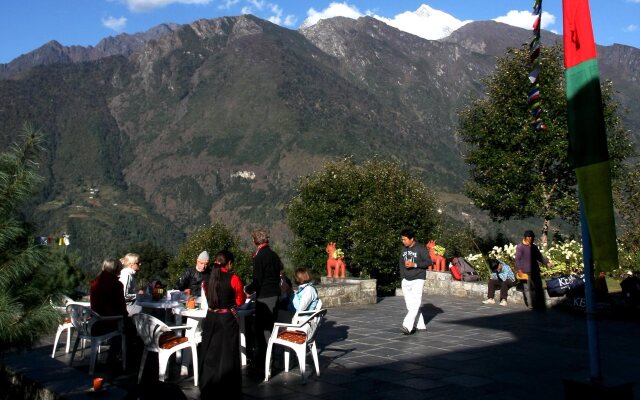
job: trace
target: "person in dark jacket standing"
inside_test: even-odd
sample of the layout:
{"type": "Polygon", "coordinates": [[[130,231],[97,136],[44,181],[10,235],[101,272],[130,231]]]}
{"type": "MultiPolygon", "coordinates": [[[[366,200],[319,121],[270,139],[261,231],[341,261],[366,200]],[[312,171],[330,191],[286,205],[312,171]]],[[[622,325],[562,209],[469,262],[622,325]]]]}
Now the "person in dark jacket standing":
{"type": "Polygon", "coordinates": [[[532,230],[528,230],[524,232],[523,241],[516,246],[515,263],[519,278],[526,274],[528,279],[524,280],[523,291],[526,305],[531,308],[541,310],[545,309],[545,298],[542,286],[542,281],[540,272],[539,263],[549,266],[552,265],[551,261],[544,257],[537,246],[533,243],[535,236],[532,230]]]}
{"type": "Polygon", "coordinates": [[[279,257],[269,246],[269,235],[266,229],[257,229],[252,232],[252,238],[256,248],[253,257],[253,277],[252,282],[244,288],[247,294],[256,293],[256,303],[254,327],[256,351],[253,365],[257,368],[263,366],[266,353],[267,342],[278,315],[278,302],[280,294],[280,271],[283,270],[283,265],[279,257]]]}
{"type": "Polygon", "coordinates": [[[185,271],[180,278],[177,286],[178,290],[190,289],[193,296],[201,296],[201,288],[202,282],[208,282],[210,273],[208,266],[209,262],[209,255],[207,251],[202,251],[197,258],[195,268],[191,268],[185,271]]]}
{"type": "Polygon", "coordinates": [[[426,327],[423,316],[420,312],[422,301],[423,288],[426,277],[426,271],[427,267],[432,265],[432,261],[427,251],[425,246],[415,241],[413,231],[407,229],[402,231],[401,238],[404,247],[401,252],[399,262],[399,270],[402,281],[401,286],[407,310],[402,326],[402,332],[406,335],[414,333],[416,329],[421,330],[426,330],[426,327]]]}

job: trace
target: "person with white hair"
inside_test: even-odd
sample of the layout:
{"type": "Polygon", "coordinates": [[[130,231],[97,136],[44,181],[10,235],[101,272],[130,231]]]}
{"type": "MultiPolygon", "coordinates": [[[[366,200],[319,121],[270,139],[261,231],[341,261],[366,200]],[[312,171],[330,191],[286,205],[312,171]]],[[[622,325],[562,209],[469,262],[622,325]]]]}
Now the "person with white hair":
{"type": "Polygon", "coordinates": [[[209,255],[207,251],[202,251],[197,258],[195,267],[185,270],[178,282],[177,289],[181,290],[190,289],[193,296],[201,296],[201,290],[202,282],[208,282],[210,275],[210,271],[208,267],[209,263],[209,255]]]}

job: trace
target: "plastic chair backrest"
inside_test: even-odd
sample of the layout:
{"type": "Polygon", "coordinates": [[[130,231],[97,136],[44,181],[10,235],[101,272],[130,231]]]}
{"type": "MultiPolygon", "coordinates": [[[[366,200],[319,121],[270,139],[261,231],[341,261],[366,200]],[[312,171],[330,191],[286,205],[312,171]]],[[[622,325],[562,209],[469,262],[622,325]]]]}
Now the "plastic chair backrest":
{"type": "Polygon", "coordinates": [[[67,305],[66,311],[70,318],[72,324],[78,333],[79,336],[84,337],[91,337],[91,328],[95,322],[99,321],[100,316],[89,308],[89,307],[78,304],[70,303],[72,304],[67,305]]]}
{"type": "Polygon", "coordinates": [[[292,320],[292,324],[297,325],[304,322],[308,320],[308,323],[302,327],[307,336],[307,342],[311,342],[313,340],[315,333],[323,318],[326,313],[326,309],[322,309],[322,301],[318,299],[318,303],[316,309],[295,314],[292,320]]]}
{"type": "Polygon", "coordinates": [[[165,332],[171,332],[171,329],[164,323],[160,320],[150,315],[142,313],[139,313],[132,316],[138,335],[146,347],[151,347],[157,350],[159,347],[158,343],[160,335],[165,332]]]}

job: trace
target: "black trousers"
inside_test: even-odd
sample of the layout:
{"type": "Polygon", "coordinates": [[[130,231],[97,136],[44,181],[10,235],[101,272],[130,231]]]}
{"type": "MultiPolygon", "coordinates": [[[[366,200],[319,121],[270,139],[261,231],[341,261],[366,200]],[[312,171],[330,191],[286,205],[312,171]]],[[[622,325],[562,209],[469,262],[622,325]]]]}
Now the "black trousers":
{"type": "Polygon", "coordinates": [[[493,299],[495,295],[495,291],[497,287],[500,287],[500,300],[506,300],[508,296],[508,290],[516,284],[514,281],[510,280],[502,281],[498,279],[490,279],[488,282],[488,295],[487,293],[488,298],[493,299]]]}
{"type": "Polygon", "coordinates": [[[266,354],[267,343],[272,331],[274,324],[278,317],[278,296],[272,296],[274,297],[258,298],[256,301],[256,305],[254,323],[255,345],[256,345],[254,362],[256,362],[257,366],[264,366],[264,362],[266,354]]]}

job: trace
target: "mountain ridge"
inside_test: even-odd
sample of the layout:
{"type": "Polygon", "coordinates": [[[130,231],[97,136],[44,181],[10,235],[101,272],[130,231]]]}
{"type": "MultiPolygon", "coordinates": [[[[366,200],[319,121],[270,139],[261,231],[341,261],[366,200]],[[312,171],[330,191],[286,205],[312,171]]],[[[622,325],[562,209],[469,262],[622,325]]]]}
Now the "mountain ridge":
{"type": "MultiPolygon", "coordinates": [[[[25,70],[11,79],[0,80],[0,143],[5,146],[16,140],[21,125],[29,119],[47,135],[47,157],[42,163],[47,185],[29,213],[43,230],[71,232],[78,247],[88,254],[87,265],[94,265],[101,256],[113,256],[116,247],[138,239],[151,239],[169,248],[182,236],[200,225],[213,221],[227,223],[244,238],[255,225],[270,226],[275,240],[288,238],[285,207],[295,192],[296,181],[329,161],[349,156],[358,161],[375,157],[398,161],[425,182],[448,204],[447,212],[464,221],[471,214],[485,225],[487,220],[460,194],[466,174],[461,145],[455,135],[457,112],[469,99],[484,95],[481,79],[494,71],[495,59],[506,51],[488,37],[512,38],[514,48],[526,31],[496,23],[467,25],[452,40],[427,40],[399,30],[373,18],[332,18],[295,32],[250,15],[193,21],[143,43],[128,55],[116,54],[85,61],[42,65],[25,70]],[[100,196],[89,196],[89,189],[100,187],[100,196]]],[[[640,96],[629,83],[640,77],[633,66],[640,54],[635,48],[611,47],[611,60],[602,60],[602,75],[624,83],[619,95],[628,107],[638,103],[640,96]]],[[[632,131],[637,133],[640,118],[632,112],[627,117],[632,131]]]]}

